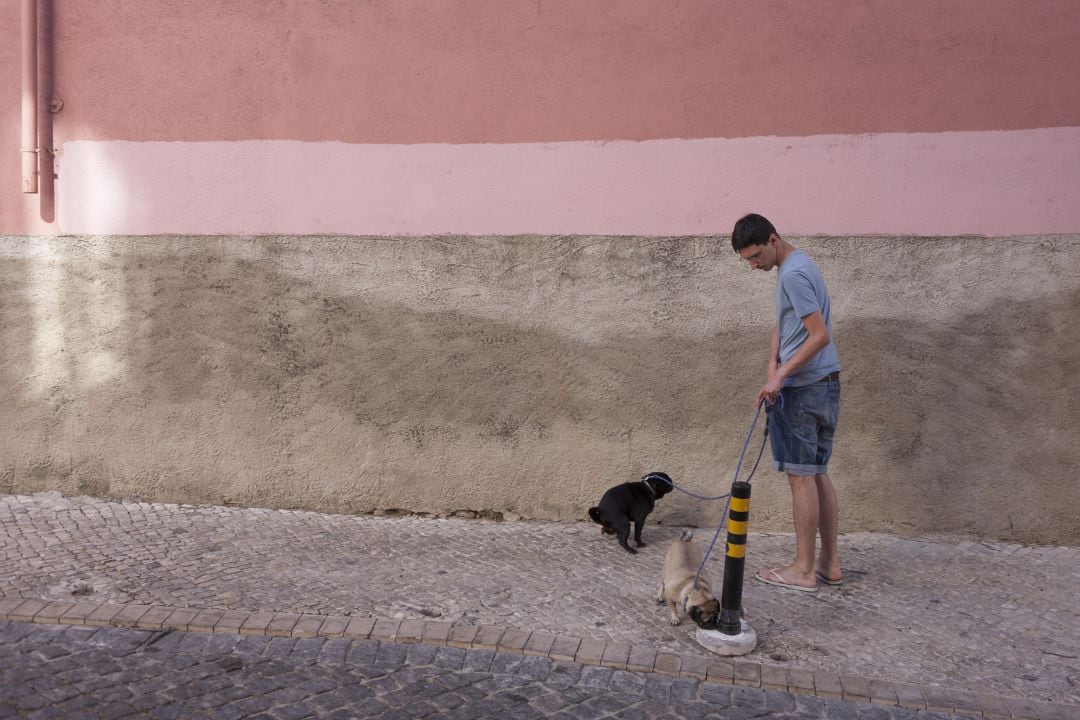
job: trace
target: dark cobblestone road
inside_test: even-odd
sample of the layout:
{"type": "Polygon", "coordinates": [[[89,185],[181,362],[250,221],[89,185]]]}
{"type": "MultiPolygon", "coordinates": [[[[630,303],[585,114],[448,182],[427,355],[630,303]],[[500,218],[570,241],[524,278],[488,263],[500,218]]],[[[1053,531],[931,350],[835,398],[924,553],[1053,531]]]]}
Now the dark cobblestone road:
{"type": "Polygon", "coordinates": [[[322,638],[302,639],[30,624],[4,622],[0,624],[0,718],[114,718],[298,720],[302,718],[488,718],[589,720],[595,718],[816,718],[842,720],[926,720],[962,717],[865,704],[554,661],[546,658],[419,644],[410,645],[322,638]]]}

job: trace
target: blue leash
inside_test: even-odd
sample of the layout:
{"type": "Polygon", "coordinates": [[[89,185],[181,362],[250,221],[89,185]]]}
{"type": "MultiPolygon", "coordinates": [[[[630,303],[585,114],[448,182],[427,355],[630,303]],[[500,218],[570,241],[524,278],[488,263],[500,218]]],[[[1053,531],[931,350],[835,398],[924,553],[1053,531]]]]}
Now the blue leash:
{"type": "MultiPolygon", "coordinates": [[[[715,534],[707,550],[704,554],[702,562],[695,576],[693,587],[697,588],[698,580],[708,558],[723,528],[730,506],[730,492],[717,498],[707,498],[716,499],[726,497],[727,501],[715,534]]],[[[737,481],[743,460],[760,414],[763,403],[759,403],[752,423],[746,439],[734,474],[733,483],[737,481]]],[[[756,461],[745,481],[749,483],[757,468],[764,451],[767,434],[767,421],[765,435],[756,461]]]]}
{"type": "MultiPolygon", "coordinates": [[[[681,492],[697,499],[709,501],[729,498],[731,492],[716,496],[706,496],[700,495],[681,487],[675,482],[668,479],[662,480],[666,482],[675,489],[681,492]]],[[[761,404],[759,404],[749,432],[743,447],[736,469],[733,481],[737,480],[746,451],[761,410],[761,404]]],[[[764,439],[756,462],[747,479],[747,483],[756,470],[764,449],[764,439]]],[[[728,509],[725,508],[725,515],[728,509]]]]}
{"type": "Polygon", "coordinates": [[[726,493],[722,495],[712,497],[700,495],[685,489],[672,481],[668,480],[662,480],[670,485],[675,489],[681,492],[697,499],[709,501],[723,499],[729,497],[730,493],[726,493]]]}

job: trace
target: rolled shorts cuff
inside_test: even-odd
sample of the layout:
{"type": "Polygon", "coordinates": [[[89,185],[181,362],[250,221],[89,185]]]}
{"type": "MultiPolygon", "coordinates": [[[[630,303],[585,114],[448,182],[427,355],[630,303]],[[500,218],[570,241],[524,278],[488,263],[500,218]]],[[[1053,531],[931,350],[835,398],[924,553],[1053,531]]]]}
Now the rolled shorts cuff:
{"type": "Polygon", "coordinates": [[[787,463],[774,461],[773,466],[774,470],[797,476],[806,476],[811,477],[820,474],[827,474],[827,465],[810,465],[787,463]]]}

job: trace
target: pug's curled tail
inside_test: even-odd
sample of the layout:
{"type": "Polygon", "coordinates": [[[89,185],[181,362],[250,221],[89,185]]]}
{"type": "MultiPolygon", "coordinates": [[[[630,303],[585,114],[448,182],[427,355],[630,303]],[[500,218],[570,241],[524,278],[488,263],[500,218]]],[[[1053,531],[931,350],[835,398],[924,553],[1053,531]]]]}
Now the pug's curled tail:
{"type": "Polygon", "coordinates": [[[693,537],[693,531],[688,529],[689,530],[684,530],[680,538],[681,541],[686,542],[690,542],[693,537]]]}

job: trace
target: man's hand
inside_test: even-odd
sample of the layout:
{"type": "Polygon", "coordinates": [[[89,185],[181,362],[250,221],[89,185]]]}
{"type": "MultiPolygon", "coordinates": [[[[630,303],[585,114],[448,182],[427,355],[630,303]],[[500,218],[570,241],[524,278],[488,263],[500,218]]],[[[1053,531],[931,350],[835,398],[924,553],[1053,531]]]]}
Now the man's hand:
{"type": "Polygon", "coordinates": [[[759,392],[756,402],[755,407],[760,405],[763,401],[768,405],[774,404],[784,384],[784,379],[777,374],[772,374],[768,379],[759,392]]]}

